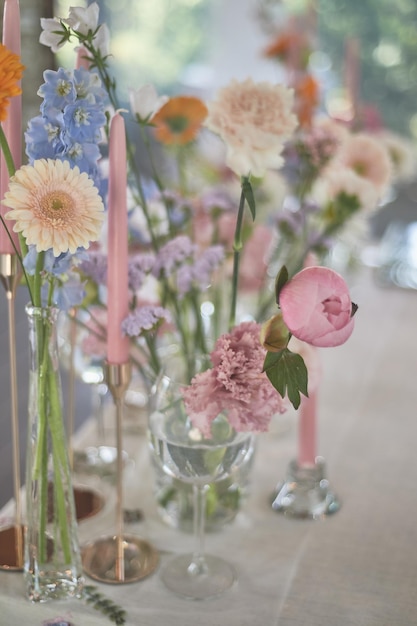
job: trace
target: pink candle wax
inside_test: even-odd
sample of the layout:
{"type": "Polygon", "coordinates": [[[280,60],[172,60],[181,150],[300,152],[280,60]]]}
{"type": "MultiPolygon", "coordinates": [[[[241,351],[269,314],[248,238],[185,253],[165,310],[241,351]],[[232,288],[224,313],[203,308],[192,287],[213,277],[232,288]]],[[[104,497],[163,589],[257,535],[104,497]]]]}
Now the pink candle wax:
{"type": "Polygon", "coordinates": [[[108,313],[107,332],[107,359],[110,364],[119,364],[126,363],[129,359],[129,339],[121,334],[121,323],[128,313],[128,234],[127,211],[127,175],[125,125],[121,115],[117,112],[111,121],[109,143],[109,182],[108,205],[108,261],[107,284],[108,291],[107,298],[108,313]]]}
{"type": "Polygon", "coordinates": [[[298,437],[298,464],[301,466],[311,466],[315,465],[316,451],[316,434],[317,400],[317,392],[313,390],[308,397],[303,397],[301,401],[299,412],[298,437]]]}
{"type": "MultiPolygon", "coordinates": [[[[7,118],[2,124],[3,130],[9,145],[10,149],[16,169],[20,168],[22,156],[22,104],[21,95],[10,98],[7,118]]],[[[3,35],[2,42],[10,51],[21,56],[20,12],[18,0],[5,0],[3,18],[3,35]]],[[[9,173],[2,153],[0,156],[0,202],[8,189],[9,181],[9,173]]],[[[0,225],[0,254],[13,254],[15,250],[3,225],[0,225]]],[[[13,222],[7,222],[7,227],[17,247],[18,245],[18,235],[12,231],[13,222]]],[[[9,208],[0,203],[0,210],[2,216],[10,210],[9,208]]]]}

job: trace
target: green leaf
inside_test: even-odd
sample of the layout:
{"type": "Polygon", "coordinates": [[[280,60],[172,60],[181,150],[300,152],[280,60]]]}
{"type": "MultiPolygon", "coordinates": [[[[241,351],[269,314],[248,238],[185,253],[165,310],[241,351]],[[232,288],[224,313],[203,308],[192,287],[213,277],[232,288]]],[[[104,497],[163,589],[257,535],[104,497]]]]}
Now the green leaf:
{"type": "Polygon", "coordinates": [[[279,272],[276,277],[275,282],[275,289],[276,301],[278,304],[279,300],[279,295],[282,288],[286,283],[287,282],[289,277],[287,268],[284,264],[279,272]]]}
{"type": "Polygon", "coordinates": [[[252,217],[253,221],[255,221],[256,215],[256,209],[255,200],[251,184],[247,178],[244,178],[242,182],[242,190],[249,207],[252,217]]]}
{"type": "Polygon", "coordinates": [[[308,397],[307,385],[308,381],[308,372],[303,359],[300,355],[292,352],[287,348],[277,353],[267,352],[263,369],[267,375],[271,383],[283,398],[286,394],[296,410],[301,403],[300,393],[308,397]]]}

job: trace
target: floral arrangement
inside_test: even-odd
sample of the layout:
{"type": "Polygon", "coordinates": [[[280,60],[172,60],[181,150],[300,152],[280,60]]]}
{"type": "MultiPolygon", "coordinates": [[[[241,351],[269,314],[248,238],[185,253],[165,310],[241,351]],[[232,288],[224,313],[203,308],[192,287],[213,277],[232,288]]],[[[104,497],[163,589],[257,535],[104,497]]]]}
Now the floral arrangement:
{"type": "MultiPolygon", "coordinates": [[[[278,297],[269,268],[287,265],[291,277],[301,269],[309,252],[323,253],[331,233],[338,230],[358,208],[357,190],[341,191],[325,206],[316,222],[322,225],[322,232],[304,223],[301,234],[292,228],[284,212],[268,209],[268,191],[264,191],[263,180],[270,176],[278,189],[282,188],[278,170],[293,181],[294,193],[303,207],[312,206],[306,196],[340,148],[341,129],[319,127],[296,130],[299,122],[294,112],[294,91],[285,86],[247,80],[224,86],[210,103],[193,96],[159,96],[150,84],[131,90],[129,96],[132,115],[147,152],[149,175],[143,175],[135,163],[134,146],[128,143],[130,248],[129,277],[132,310],[121,326],[132,341],[131,360],[140,372],[161,371],[165,345],[179,345],[191,381],[194,371],[195,354],[211,354],[213,369],[200,374],[208,393],[216,387],[217,405],[213,398],[212,413],[226,396],[238,407],[242,417],[234,419],[236,427],[258,430],[267,429],[266,413],[283,412],[288,398],[297,407],[302,393],[307,393],[307,371],[302,357],[288,349],[290,316],[281,316],[281,324],[288,329],[280,358],[266,359],[267,353],[258,336],[278,297]],[[247,373],[252,398],[241,399],[243,388],[235,380],[239,369],[247,373]],[[243,407],[256,406],[251,422],[243,407]],[[237,294],[247,295],[243,312],[237,294]],[[224,149],[224,159],[219,162],[213,155],[224,149]],[[259,344],[250,360],[246,350],[259,344]],[[268,378],[279,392],[274,399],[268,378]],[[265,248],[266,254],[258,255],[259,246],[265,248]],[[280,384],[274,374],[280,371],[280,384]],[[343,213],[340,203],[348,207],[343,213]]],[[[41,42],[56,51],[72,39],[77,44],[79,69],[45,72],[45,82],[38,92],[43,99],[40,116],[31,121],[26,135],[28,158],[61,159],[86,171],[106,197],[105,162],[98,160],[106,142],[105,121],[120,106],[115,83],[109,68],[110,41],[107,27],[99,22],[99,6],[94,2],[86,9],[71,7],[68,17],[42,20],[41,42]]],[[[88,331],[95,336],[95,354],[105,347],[105,291],[107,264],[105,244],[79,256],[77,271],[88,295],[81,306],[89,311],[88,331]]],[[[339,317],[336,326],[349,323],[339,317]]],[[[188,393],[190,410],[193,390],[188,393]]]]}
{"type": "MultiPolygon", "coordinates": [[[[75,310],[78,324],[89,332],[84,347],[97,357],[105,359],[107,262],[105,208],[107,201],[106,158],[110,119],[116,110],[130,117],[142,142],[146,168],[138,167],[134,142],[128,142],[129,239],[130,249],[129,271],[130,311],[121,328],[131,341],[131,361],[146,381],[163,371],[165,358],[175,346],[187,371],[188,386],[183,395],[188,416],[205,437],[209,437],[214,418],[226,409],[231,426],[237,431],[266,431],[273,415],[298,406],[312,385],[306,346],[329,347],[343,344],[353,332],[356,308],[343,277],[325,264],[336,237],[351,223],[378,207],[395,176],[403,176],[398,156],[404,146],[387,134],[354,129],[318,113],[319,92],[313,78],[306,73],[305,54],[297,56],[298,68],[291,88],[250,79],[225,85],[209,103],[191,95],[159,96],[151,84],[130,90],[130,112],[123,110],[110,69],[110,37],[106,24],[100,24],[98,4],[94,2],[86,8],[72,7],[67,18],[42,19],[41,41],[55,52],[71,41],[77,44],[77,68],[46,71],[38,93],[42,100],[40,114],[30,121],[25,135],[28,163],[16,171],[1,124],[0,145],[8,166],[10,185],[2,203],[10,209],[1,224],[12,236],[11,227],[20,239],[15,245],[33,306],[75,310]],[[210,355],[211,366],[203,371],[195,371],[195,355],[210,355]]],[[[39,344],[40,414],[54,437],[57,458],[65,456],[56,380],[47,350],[49,329],[45,323],[39,344]]],[[[17,85],[23,69],[19,58],[0,45],[0,121],[6,119],[9,99],[20,92],[17,85]]],[[[308,50],[310,43],[290,33],[268,49],[268,56],[293,61],[294,50],[308,50]]],[[[39,439],[34,473],[47,481],[41,458],[45,439],[39,439]]],[[[65,536],[65,518],[58,523],[65,536]]]]}

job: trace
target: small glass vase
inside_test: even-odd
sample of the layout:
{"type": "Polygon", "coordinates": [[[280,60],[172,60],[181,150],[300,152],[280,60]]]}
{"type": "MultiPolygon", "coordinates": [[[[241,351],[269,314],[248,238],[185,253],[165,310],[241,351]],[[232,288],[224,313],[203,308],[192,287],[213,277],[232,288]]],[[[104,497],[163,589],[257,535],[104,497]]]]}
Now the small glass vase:
{"type": "MultiPolygon", "coordinates": [[[[256,447],[255,443],[245,457],[245,461],[234,472],[232,476],[227,476],[206,486],[205,494],[205,532],[217,532],[234,520],[241,509],[249,493],[250,481],[250,475],[256,447]]],[[[194,513],[195,499],[193,485],[166,474],[157,462],[151,456],[154,478],[154,491],[158,512],[163,521],[170,526],[184,532],[194,533],[194,513]]],[[[203,370],[210,365],[210,359],[208,355],[195,354],[188,358],[188,364],[186,368],[183,359],[175,351],[166,357],[164,364],[165,369],[173,380],[190,380],[196,372],[203,370]]],[[[152,393],[158,393],[158,385],[154,385],[151,394],[151,405],[154,400],[152,393]]]]}
{"type": "Polygon", "coordinates": [[[25,537],[25,556],[24,571],[27,597],[34,602],[44,602],[50,599],[62,599],[79,595],[81,591],[83,582],[73,491],[63,418],[61,384],[58,353],[57,334],[58,310],[50,307],[40,308],[27,305],[26,310],[29,328],[30,370],[29,376],[28,439],[26,464],[26,507],[27,523],[25,537]]]}
{"type": "MultiPolygon", "coordinates": [[[[239,469],[237,469],[234,475],[209,485],[206,491],[205,524],[205,532],[217,532],[234,520],[241,509],[249,491],[250,475],[254,455],[255,445],[239,469]]],[[[193,532],[194,500],[192,485],[186,484],[175,478],[165,475],[158,465],[154,463],[155,483],[155,496],[159,514],[167,524],[182,531],[189,533],[193,532]]]]}
{"type": "Polygon", "coordinates": [[[206,436],[194,426],[187,414],[182,395],[183,385],[163,375],[159,384],[155,386],[149,418],[148,436],[150,449],[154,461],[167,476],[174,478],[192,488],[194,498],[193,513],[194,548],[192,552],[174,556],[161,567],[160,577],[166,587],[175,593],[188,599],[201,600],[220,595],[231,587],[237,579],[233,565],[216,555],[206,554],[205,547],[206,516],[205,511],[209,486],[233,476],[253,453],[254,435],[248,432],[236,432],[231,426],[225,414],[221,413],[211,422],[211,434],[206,436]]]}

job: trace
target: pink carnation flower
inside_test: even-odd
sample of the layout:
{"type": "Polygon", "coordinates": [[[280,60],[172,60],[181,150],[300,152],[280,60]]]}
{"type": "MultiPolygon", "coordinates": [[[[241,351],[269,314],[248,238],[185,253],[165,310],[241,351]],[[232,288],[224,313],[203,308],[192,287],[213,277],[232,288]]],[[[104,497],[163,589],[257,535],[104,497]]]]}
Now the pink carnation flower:
{"type": "Polygon", "coordinates": [[[197,375],[193,379],[190,386],[184,390],[183,395],[187,412],[192,422],[206,437],[210,437],[212,421],[221,413],[226,413],[231,426],[237,431],[248,431],[259,432],[267,430],[271,418],[274,414],[284,412],[287,408],[287,402],[281,398],[262,371],[266,352],[260,344],[260,325],[254,322],[244,322],[233,329],[230,333],[222,335],[217,341],[211,356],[213,368],[197,375]]]}
{"type": "Polygon", "coordinates": [[[286,283],[280,292],[279,301],[284,321],[291,333],[300,340],[318,347],[331,347],[343,344],[350,336],[353,330],[354,322],[352,315],[352,304],[346,282],[338,273],[328,267],[312,266],[302,270],[286,283]]]}

